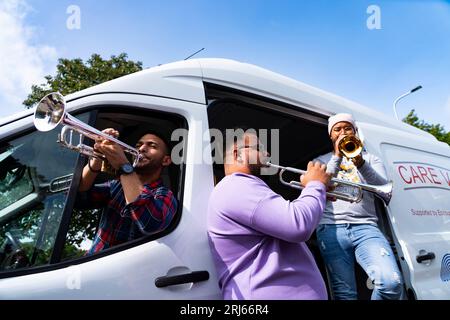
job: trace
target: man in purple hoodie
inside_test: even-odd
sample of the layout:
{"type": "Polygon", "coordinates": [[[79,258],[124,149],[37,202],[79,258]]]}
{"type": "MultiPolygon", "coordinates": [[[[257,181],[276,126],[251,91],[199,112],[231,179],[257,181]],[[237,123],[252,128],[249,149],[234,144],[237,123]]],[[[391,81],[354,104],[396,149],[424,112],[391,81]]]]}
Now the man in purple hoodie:
{"type": "Polygon", "coordinates": [[[325,171],[325,165],[309,162],[306,174],[301,177],[300,181],[305,188],[297,199],[291,202],[284,199],[273,191],[258,177],[266,161],[268,154],[260,143],[256,135],[248,132],[237,137],[237,141],[228,145],[225,154],[225,176],[217,185],[210,196],[208,211],[208,235],[212,252],[219,278],[219,283],[224,299],[253,299],[257,300],[268,299],[327,299],[327,292],[323,279],[312,254],[304,242],[309,239],[321,218],[326,202],[326,186],[331,178],[325,171]]]}

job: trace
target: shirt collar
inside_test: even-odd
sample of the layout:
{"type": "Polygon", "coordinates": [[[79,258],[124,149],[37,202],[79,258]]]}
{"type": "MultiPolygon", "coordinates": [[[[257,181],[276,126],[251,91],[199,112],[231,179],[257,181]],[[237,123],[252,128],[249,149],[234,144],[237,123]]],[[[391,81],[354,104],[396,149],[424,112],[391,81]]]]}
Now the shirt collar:
{"type": "Polygon", "coordinates": [[[147,185],[151,188],[153,189],[162,186],[162,180],[163,179],[159,178],[158,179],[151,183],[147,183],[146,185],[147,185]]]}

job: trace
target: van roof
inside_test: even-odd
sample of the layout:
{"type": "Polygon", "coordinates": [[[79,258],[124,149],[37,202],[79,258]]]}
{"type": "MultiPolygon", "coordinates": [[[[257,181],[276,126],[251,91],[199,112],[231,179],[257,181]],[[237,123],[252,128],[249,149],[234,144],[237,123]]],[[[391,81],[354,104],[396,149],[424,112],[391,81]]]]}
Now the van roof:
{"type": "Polygon", "coordinates": [[[328,116],[340,112],[349,112],[360,122],[372,123],[435,139],[432,135],[363,105],[276,73],[254,65],[227,59],[205,58],[203,59],[194,59],[170,63],[150,68],[100,84],[67,96],[68,101],[92,94],[118,92],[135,93],[148,95],[161,96],[198,103],[205,104],[205,95],[203,81],[243,90],[321,113],[328,116]]]}
{"type": "MultiPolygon", "coordinates": [[[[254,65],[227,59],[210,58],[192,59],[165,64],[150,68],[103,83],[74,93],[66,96],[68,102],[88,95],[106,93],[131,93],[165,97],[202,104],[206,103],[205,92],[203,82],[207,82],[247,91],[259,95],[318,112],[328,116],[340,112],[345,112],[353,114],[357,121],[386,126],[392,129],[396,129],[436,140],[432,135],[365,106],[298,81],[254,65]]],[[[9,123],[12,119],[29,115],[32,111],[28,110],[4,119],[2,124],[9,123]]]]}

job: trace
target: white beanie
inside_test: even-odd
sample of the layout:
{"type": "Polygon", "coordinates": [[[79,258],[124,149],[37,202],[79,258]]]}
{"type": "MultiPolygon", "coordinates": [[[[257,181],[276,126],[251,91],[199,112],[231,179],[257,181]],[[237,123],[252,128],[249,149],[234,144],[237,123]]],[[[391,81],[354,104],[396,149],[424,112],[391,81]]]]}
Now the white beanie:
{"type": "Polygon", "coordinates": [[[331,134],[331,130],[336,123],[341,122],[346,122],[350,123],[353,127],[355,132],[357,131],[357,128],[354,120],[351,114],[345,113],[340,113],[333,116],[329,117],[328,122],[328,132],[330,136],[331,134]]]}

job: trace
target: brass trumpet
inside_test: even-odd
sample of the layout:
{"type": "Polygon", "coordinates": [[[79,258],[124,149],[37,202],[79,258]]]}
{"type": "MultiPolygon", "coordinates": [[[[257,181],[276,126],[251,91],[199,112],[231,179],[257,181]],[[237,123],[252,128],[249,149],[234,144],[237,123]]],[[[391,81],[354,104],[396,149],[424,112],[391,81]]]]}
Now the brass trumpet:
{"type": "Polygon", "coordinates": [[[83,144],[83,139],[85,136],[94,140],[105,139],[118,144],[123,148],[125,152],[132,155],[133,159],[133,167],[139,162],[141,156],[138,150],[109,135],[94,128],[73,117],[66,112],[66,103],[64,98],[58,91],[47,95],[40,101],[35,110],[34,115],[34,126],[40,131],[44,132],[52,130],[60,124],[64,124],[59,135],[57,142],[61,143],[65,147],[77,151],[82,154],[100,159],[106,162],[106,157],[102,154],[97,152],[90,146],[83,144]],[[74,132],[79,133],[78,143],[75,145],[73,137],[74,132]]]}
{"type": "Polygon", "coordinates": [[[339,143],[338,148],[343,155],[347,158],[349,159],[353,158],[357,156],[362,152],[363,146],[361,140],[357,137],[353,135],[346,135],[339,143]]]}
{"type": "MultiPolygon", "coordinates": [[[[384,185],[372,185],[360,183],[356,183],[336,178],[332,178],[331,181],[337,185],[343,185],[353,187],[356,189],[357,193],[354,195],[336,191],[331,191],[327,192],[327,195],[335,198],[353,203],[354,202],[361,202],[363,195],[363,191],[367,191],[372,193],[383,201],[387,206],[391,199],[392,195],[393,183],[391,181],[384,185]]],[[[283,173],[287,171],[299,174],[301,175],[306,173],[306,171],[295,168],[289,167],[285,167],[267,162],[266,165],[272,167],[280,169],[279,178],[281,183],[288,186],[292,188],[300,189],[304,188],[299,181],[292,181],[288,182],[283,179],[283,173]]]]}

